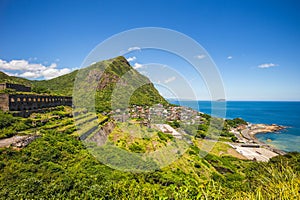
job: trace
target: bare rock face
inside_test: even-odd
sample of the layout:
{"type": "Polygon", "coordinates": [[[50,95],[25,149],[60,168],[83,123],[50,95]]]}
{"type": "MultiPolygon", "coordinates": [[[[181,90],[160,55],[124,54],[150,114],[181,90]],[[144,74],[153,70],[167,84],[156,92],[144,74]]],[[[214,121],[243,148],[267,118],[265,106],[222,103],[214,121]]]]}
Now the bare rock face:
{"type": "Polygon", "coordinates": [[[89,142],[94,142],[99,146],[100,146],[104,145],[107,140],[108,135],[112,132],[115,127],[115,123],[111,122],[106,123],[104,126],[101,127],[99,131],[89,138],[86,140],[89,142]]]}
{"type": "Polygon", "coordinates": [[[89,82],[99,82],[101,78],[103,72],[102,71],[94,70],[90,70],[89,72],[86,80],[89,82]]]}
{"type": "Polygon", "coordinates": [[[99,81],[98,88],[96,89],[100,90],[104,89],[106,87],[110,84],[115,83],[117,83],[119,79],[119,77],[115,75],[104,73],[102,77],[101,78],[100,83],[99,81]]]}

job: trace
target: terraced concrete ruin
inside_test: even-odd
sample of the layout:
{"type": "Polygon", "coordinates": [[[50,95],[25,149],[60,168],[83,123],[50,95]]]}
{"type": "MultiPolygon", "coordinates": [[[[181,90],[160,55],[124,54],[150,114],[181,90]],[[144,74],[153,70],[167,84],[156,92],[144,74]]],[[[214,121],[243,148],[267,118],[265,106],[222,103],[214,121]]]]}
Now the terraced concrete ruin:
{"type": "MultiPolygon", "coordinates": [[[[64,105],[65,106],[72,106],[72,97],[62,96],[39,95],[35,94],[16,94],[2,93],[4,94],[0,94],[0,109],[6,112],[7,111],[12,111],[17,115],[25,117],[29,115],[30,113],[34,112],[48,108],[64,105]]],[[[26,89],[26,92],[30,92],[32,88],[21,85],[15,84],[9,84],[5,83],[0,85],[0,89],[4,89],[8,88],[13,89],[19,92],[24,92],[26,89]]]]}
{"type": "Polygon", "coordinates": [[[5,83],[0,83],[0,90],[11,89],[22,92],[29,92],[31,91],[31,87],[30,87],[23,85],[19,84],[5,83]]]}

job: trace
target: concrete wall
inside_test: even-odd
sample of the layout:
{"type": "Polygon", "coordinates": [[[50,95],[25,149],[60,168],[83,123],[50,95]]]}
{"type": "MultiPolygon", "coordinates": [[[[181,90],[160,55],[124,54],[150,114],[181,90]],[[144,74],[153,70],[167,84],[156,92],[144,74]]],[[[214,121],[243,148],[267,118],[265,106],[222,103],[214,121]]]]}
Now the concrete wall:
{"type": "Polygon", "coordinates": [[[7,94],[0,94],[0,109],[4,111],[9,111],[9,95],[7,94]]]}
{"type": "Polygon", "coordinates": [[[1,84],[0,85],[0,90],[2,90],[6,89],[6,85],[7,84],[3,83],[1,84]]]}
{"type": "Polygon", "coordinates": [[[16,91],[27,92],[31,92],[31,87],[28,87],[23,85],[17,84],[7,83],[3,83],[1,84],[0,85],[0,90],[3,90],[7,88],[11,89],[15,89],[16,91]]]}
{"type": "Polygon", "coordinates": [[[72,97],[56,96],[44,96],[36,95],[16,94],[9,94],[8,101],[9,107],[9,111],[16,111],[33,110],[45,108],[60,106],[61,105],[72,106],[72,97]]]}

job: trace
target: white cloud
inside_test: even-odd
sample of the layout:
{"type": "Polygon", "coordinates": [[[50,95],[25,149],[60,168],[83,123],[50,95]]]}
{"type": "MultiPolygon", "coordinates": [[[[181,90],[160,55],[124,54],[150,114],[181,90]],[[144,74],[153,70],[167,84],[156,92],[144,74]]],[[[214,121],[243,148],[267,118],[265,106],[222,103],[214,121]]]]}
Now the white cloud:
{"type": "Polygon", "coordinates": [[[62,75],[67,74],[71,72],[71,69],[67,68],[62,68],[64,69],[48,69],[42,72],[42,76],[43,75],[45,79],[51,79],[62,75]]]}
{"type": "Polygon", "coordinates": [[[265,63],[257,66],[259,67],[257,68],[268,68],[278,66],[277,64],[271,63],[265,63]]]}
{"type": "Polygon", "coordinates": [[[164,81],[164,83],[169,83],[177,79],[175,78],[177,77],[173,76],[169,78],[164,81]]]}
{"type": "Polygon", "coordinates": [[[196,59],[200,59],[200,60],[205,58],[207,56],[203,54],[201,54],[194,57],[198,58],[196,59]]]}
{"type": "Polygon", "coordinates": [[[133,61],[137,59],[134,55],[133,57],[131,57],[127,58],[128,63],[129,62],[133,61]]]}
{"type": "Polygon", "coordinates": [[[132,51],[139,50],[140,52],[141,48],[139,47],[136,46],[128,48],[128,51],[132,51]]]}
{"type": "Polygon", "coordinates": [[[41,76],[37,73],[32,72],[28,71],[26,72],[25,72],[21,74],[16,74],[14,75],[26,78],[37,78],[41,76]]]}
{"type": "Polygon", "coordinates": [[[139,63],[135,63],[133,67],[134,69],[138,69],[143,67],[143,65],[139,63]]]}
{"type": "Polygon", "coordinates": [[[10,74],[16,76],[27,78],[40,78],[49,79],[57,77],[71,72],[72,70],[68,68],[58,69],[57,68],[57,64],[53,63],[48,66],[42,64],[36,63],[30,63],[26,60],[12,60],[8,62],[9,61],[1,60],[0,58],[0,70],[8,70],[8,74],[10,74]],[[9,71],[13,71],[14,73],[9,72],[9,71]]]}
{"type": "Polygon", "coordinates": [[[234,57],[231,56],[228,56],[227,59],[230,60],[234,57]]]}

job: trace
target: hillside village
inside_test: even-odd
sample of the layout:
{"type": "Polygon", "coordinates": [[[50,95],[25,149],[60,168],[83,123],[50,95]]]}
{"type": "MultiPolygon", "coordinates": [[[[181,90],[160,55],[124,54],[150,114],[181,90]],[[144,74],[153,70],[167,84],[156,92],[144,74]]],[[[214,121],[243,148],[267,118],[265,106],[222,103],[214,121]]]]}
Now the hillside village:
{"type": "Polygon", "coordinates": [[[121,111],[120,109],[117,109],[108,113],[110,115],[117,121],[121,122],[125,122],[126,120],[130,118],[134,118],[138,119],[144,124],[150,123],[152,121],[175,121],[180,120],[181,123],[190,124],[194,124],[198,122],[201,122],[200,112],[198,112],[190,108],[178,106],[171,105],[167,106],[163,106],[162,104],[158,104],[152,107],[146,106],[133,105],[129,108],[125,110],[121,111]]]}

